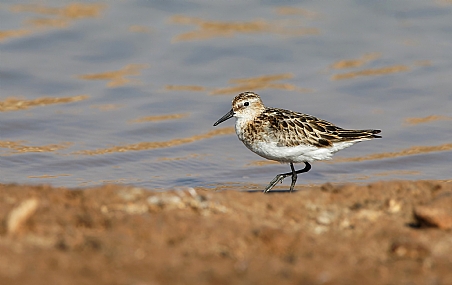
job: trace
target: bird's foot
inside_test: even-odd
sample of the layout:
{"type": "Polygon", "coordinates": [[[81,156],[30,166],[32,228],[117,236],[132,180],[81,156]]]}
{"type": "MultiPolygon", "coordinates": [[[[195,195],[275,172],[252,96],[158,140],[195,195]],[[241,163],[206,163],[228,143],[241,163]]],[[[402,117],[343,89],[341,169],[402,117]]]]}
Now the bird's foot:
{"type": "Polygon", "coordinates": [[[263,192],[264,194],[269,192],[278,182],[282,182],[287,176],[290,176],[286,174],[278,174],[269,184],[265,189],[263,192]]]}

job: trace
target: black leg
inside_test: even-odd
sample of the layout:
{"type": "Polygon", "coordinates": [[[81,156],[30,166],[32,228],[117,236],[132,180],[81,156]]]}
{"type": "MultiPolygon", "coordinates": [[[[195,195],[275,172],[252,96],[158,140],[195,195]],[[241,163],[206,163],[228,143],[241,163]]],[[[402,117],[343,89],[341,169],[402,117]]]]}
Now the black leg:
{"type": "Polygon", "coordinates": [[[292,181],[290,189],[290,192],[292,192],[294,187],[297,180],[297,176],[298,174],[307,172],[311,169],[311,165],[307,162],[303,162],[305,163],[305,167],[301,170],[295,171],[293,164],[294,163],[290,163],[291,168],[292,172],[285,173],[281,174],[278,174],[269,184],[262,193],[268,193],[278,182],[282,182],[284,178],[288,176],[292,176],[292,181]]]}
{"type": "Polygon", "coordinates": [[[290,192],[293,192],[293,189],[296,183],[297,179],[297,175],[292,162],[291,164],[290,162],[290,166],[292,171],[292,180],[290,188],[290,192]]]}

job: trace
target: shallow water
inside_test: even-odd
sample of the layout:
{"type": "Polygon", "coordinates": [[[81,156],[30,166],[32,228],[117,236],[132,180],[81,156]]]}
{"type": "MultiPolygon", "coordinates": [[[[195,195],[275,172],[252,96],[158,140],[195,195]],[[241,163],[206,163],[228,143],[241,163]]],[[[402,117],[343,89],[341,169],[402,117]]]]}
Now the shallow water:
{"type": "Polygon", "coordinates": [[[257,91],[266,105],[307,113],[331,121],[344,128],[382,128],[383,139],[361,143],[340,152],[330,162],[314,162],[312,170],[299,178],[298,184],[358,182],[386,179],[450,179],[452,155],[452,56],[452,1],[427,1],[360,2],[350,1],[305,1],[301,4],[277,1],[230,1],[214,5],[207,1],[142,1],[71,2],[51,1],[14,1],[0,5],[0,156],[1,183],[49,183],[55,186],[81,187],[111,183],[123,183],[158,189],[182,186],[203,186],[246,185],[250,188],[262,188],[278,173],[289,171],[289,166],[269,162],[247,150],[235,136],[232,119],[216,127],[211,125],[229,110],[232,97],[243,91],[257,91]]]}

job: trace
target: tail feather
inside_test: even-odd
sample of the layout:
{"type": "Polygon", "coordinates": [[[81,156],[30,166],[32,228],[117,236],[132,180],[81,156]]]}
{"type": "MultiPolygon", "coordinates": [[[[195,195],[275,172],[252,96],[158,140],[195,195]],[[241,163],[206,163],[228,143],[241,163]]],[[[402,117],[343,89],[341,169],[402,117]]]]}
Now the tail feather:
{"type": "Polygon", "coordinates": [[[367,130],[342,130],[338,132],[338,136],[342,138],[347,140],[364,139],[381,138],[381,136],[379,135],[375,135],[381,132],[381,130],[375,130],[369,129],[367,130]]]}

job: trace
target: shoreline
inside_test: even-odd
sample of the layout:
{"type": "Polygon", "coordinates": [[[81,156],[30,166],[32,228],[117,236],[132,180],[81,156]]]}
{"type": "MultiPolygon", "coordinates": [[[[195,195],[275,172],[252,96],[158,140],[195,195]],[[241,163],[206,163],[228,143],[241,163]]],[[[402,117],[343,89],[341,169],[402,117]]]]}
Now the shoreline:
{"type": "Polygon", "coordinates": [[[298,187],[294,193],[273,191],[265,195],[260,192],[218,191],[198,188],[157,192],[135,187],[116,185],[87,188],[81,190],[47,186],[0,185],[0,279],[3,284],[227,284],[305,284],[445,284],[452,279],[452,241],[450,237],[452,225],[452,181],[382,181],[364,185],[352,184],[334,185],[327,183],[320,186],[298,187]]]}

